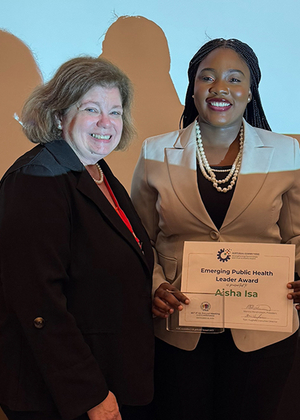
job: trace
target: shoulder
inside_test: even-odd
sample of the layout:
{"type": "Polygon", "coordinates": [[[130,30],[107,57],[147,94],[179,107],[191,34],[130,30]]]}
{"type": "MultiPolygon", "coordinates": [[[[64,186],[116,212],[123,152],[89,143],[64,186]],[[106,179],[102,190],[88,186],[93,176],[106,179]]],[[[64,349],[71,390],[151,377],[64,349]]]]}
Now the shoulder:
{"type": "Polygon", "coordinates": [[[245,122],[245,132],[250,136],[257,136],[262,142],[266,146],[270,146],[282,148],[290,146],[292,147],[300,145],[296,139],[289,136],[277,133],[263,129],[252,126],[245,122]]]}
{"type": "Polygon", "coordinates": [[[71,190],[75,189],[77,182],[77,175],[74,170],[80,171],[83,166],[75,154],[65,141],[59,141],[42,145],[38,145],[20,157],[7,171],[3,176],[0,183],[0,194],[2,198],[5,197],[13,201],[15,200],[34,203],[38,200],[48,202],[55,198],[59,200],[65,200],[71,190]],[[75,162],[72,167],[72,158],[75,162]],[[58,146],[59,152],[56,149],[58,146]]]}
{"type": "Polygon", "coordinates": [[[6,181],[13,178],[15,179],[16,175],[27,175],[44,176],[50,173],[49,164],[47,165],[45,161],[49,159],[49,155],[45,160],[45,158],[48,153],[42,145],[38,145],[21,156],[17,159],[14,163],[6,172],[3,176],[1,180],[1,184],[6,181]]]}
{"type": "MultiPolygon", "coordinates": [[[[7,171],[2,178],[0,184],[0,213],[3,212],[7,215],[8,209],[18,206],[26,209],[26,214],[39,212],[43,216],[51,213],[50,208],[57,210],[64,208],[68,213],[70,209],[70,193],[76,190],[76,186],[78,182],[77,174],[65,162],[69,162],[69,155],[58,154],[54,152],[55,144],[50,143],[43,145],[38,145],[20,157],[7,171]]],[[[70,147],[63,141],[69,150],[77,157],[70,147]]]]}
{"type": "Polygon", "coordinates": [[[174,142],[178,137],[184,130],[176,130],[174,131],[154,136],[147,138],[144,142],[147,146],[152,147],[156,145],[165,146],[173,146],[174,142]]]}
{"type": "Polygon", "coordinates": [[[67,173],[69,168],[77,170],[81,170],[82,166],[78,158],[65,141],[55,141],[53,142],[36,146],[18,158],[11,167],[7,170],[2,179],[2,182],[11,175],[16,173],[39,176],[44,176],[48,175],[53,176],[61,175],[67,173]]]}
{"type": "Polygon", "coordinates": [[[268,149],[270,152],[269,156],[272,157],[272,164],[278,171],[280,167],[282,171],[291,170],[298,170],[300,167],[300,153],[299,142],[294,138],[262,129],[253,127],[246,123],[245,126],[245,146],[246,150],[255,149],[261,152],[258,154],[266,159],[266,154],[268,149]]]}
{"type": "Polygon", "coordinates": [[[149,155],[154,155],[162,153],[166,148],[184,148],[191,140],[195,140],[192,134],[194,131],[194,127],[195,123],[191,123],[188,127],[163,134],[147,138],[143,144],[143,151],[149,155]]]}

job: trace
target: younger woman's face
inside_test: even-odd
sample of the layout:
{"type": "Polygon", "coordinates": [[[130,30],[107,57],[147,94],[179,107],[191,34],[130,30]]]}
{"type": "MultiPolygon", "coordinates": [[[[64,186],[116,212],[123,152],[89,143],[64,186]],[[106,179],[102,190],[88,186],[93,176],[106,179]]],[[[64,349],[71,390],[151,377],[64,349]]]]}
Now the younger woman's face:
{"type": "Polygon", "coordinates": [[[236,125],[241,125],[244,112],[247,105],[251,100],[252,97],[250,87],[250,71],[244,60],[233,50],[229,48],[217,48],[210,53],[200,64],[196,73],[194,89],[194,99],[195,105],[199,114],[199,122],[205,123],[217,127],[224,127],[236,125]]]}

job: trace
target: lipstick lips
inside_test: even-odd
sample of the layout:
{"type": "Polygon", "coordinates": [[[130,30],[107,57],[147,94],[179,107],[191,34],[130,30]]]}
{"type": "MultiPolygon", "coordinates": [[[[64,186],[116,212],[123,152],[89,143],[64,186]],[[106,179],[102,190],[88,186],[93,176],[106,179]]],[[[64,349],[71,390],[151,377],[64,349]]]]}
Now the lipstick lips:
{"type": "Polygon", "coordinates": [[[230,109],[232,105],[228,100],[221,98],[208,98],[206,101],[209,106],[210,109],[221,112],[226,111],[230,109]]]}

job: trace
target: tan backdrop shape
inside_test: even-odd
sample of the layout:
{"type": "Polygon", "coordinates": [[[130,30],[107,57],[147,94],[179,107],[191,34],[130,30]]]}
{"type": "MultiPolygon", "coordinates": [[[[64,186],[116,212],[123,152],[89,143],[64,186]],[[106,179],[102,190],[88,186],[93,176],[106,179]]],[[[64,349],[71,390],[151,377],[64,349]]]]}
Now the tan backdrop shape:
{"type": "Polygon", "coordinates": [[[178,129],[181,114],[183,109],[170,76],[170,55],[166,38],[161,28],[153,22],[143,17],[130,17],[122,16],[108,29],[103,42],[103,52],[101,56],[111,61],[123,70],[129,77],[134,84],[135,96],[133,114],[137,131],[137,137],[126,152],[115,152],[106,158],[107,162],[111,165],[114,173],[129,191],[133,171],[139,155],[142,143],[147,137],[178,129]]]}
{"type": "Polygon", "coordinates": [[[15,113],[20,116],[23,104],[35,86],[42,82],[41,75],[29,48],[17,38],[11,34],[0,30],[0,54],[1,58],[0,75],[0,90],[1,94],[0,109],[0,175],[1,177],[8,167],[23,153],[33,147],[33,145],[22,132],[22,127],[14,118],[15,113]]]}

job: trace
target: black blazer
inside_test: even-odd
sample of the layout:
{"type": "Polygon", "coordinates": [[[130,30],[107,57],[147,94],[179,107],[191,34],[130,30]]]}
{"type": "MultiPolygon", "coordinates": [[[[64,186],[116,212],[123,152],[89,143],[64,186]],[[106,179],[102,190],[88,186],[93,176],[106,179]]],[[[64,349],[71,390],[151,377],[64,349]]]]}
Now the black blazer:
{"type": "Polygon", "coordinates": [[[98,404],[107,396],[108,390],[114,392],[120,404],[139,405],[150,403],[152,397],[152,377],[153,337],[151,313],[151,277],[153,265],[153,256],[148,237],[125,190],[102,159],[99,163],[116,197],[142,244],[142,251],[131,233],[96,185],[75,154],[65,141],[56,141],[43,146],[39,145],[18,159],[2,178],[0,190],[0,402],[13,410],[58,410],[64,419],[73,419],[98,404]]]}

